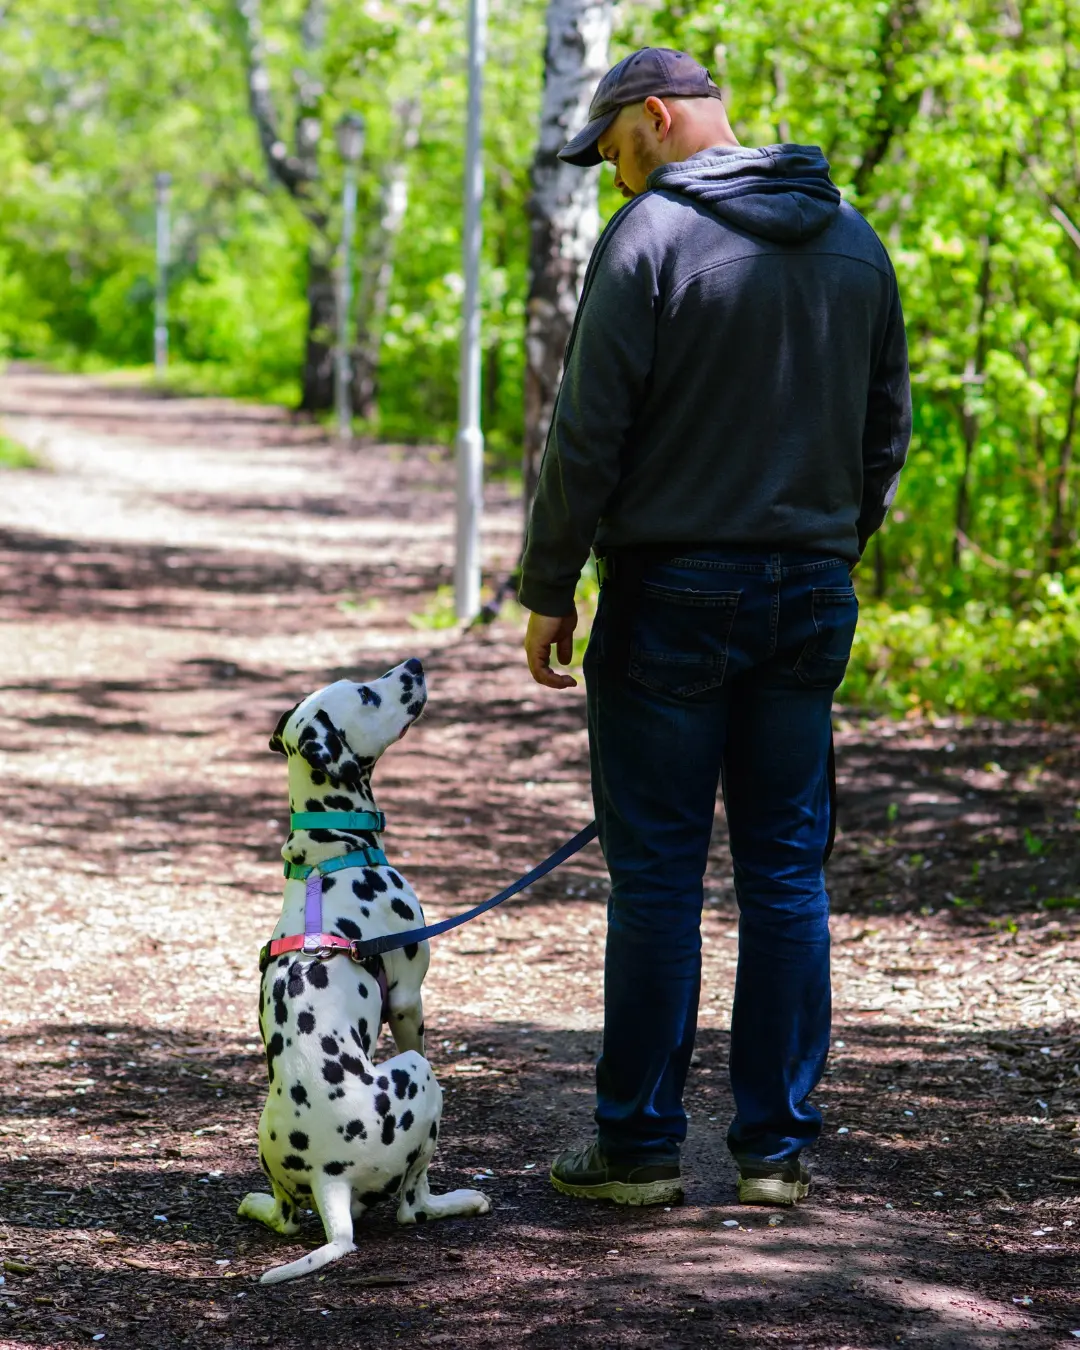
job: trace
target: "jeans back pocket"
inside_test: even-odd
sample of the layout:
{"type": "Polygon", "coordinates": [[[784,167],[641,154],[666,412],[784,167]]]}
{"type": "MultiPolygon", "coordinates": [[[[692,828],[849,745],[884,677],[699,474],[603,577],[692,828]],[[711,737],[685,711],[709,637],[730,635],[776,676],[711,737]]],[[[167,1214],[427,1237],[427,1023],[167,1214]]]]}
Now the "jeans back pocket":
{"type": "Polygon", "coordinates": [[[843,679],[850,656],[858,618],[859,606],[854,586],[814,588],[811,593],[811,611],[815,632],[804,645],[794,668],[799,679],[808,687],[836,689],[843,679]]]}
{"type": "Polygon", "coordinates": [[[682,699],[721,687],[727,667],[729,641],[742,591],[703,591],[666,586],[646,581],[642,588],[632,625],[628,667],[630,678],[651,690],[682,699]]]}

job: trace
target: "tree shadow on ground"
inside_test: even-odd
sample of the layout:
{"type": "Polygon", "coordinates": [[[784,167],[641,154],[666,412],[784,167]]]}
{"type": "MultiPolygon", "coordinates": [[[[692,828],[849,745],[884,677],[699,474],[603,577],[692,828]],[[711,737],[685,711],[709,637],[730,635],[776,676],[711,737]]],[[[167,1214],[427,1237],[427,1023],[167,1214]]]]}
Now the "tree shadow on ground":
{"type": "MultiPolygon", "coordinates": [[[[692,1116],[686,1206],[646,1211],[583,1204],[555,1194],[543,1176],[550,1153],[588,1131],[596,1034],[514,1022],[478,1023],[454,1018],[428,1049],[447,1096],[434,1188],[477,1183],[493,1195],[491,1217],[401,1229],[384,1206],[358,1224],[358,1251],[318,1279],[263,1289],[251,1277],[322,1241],[314,1218],[297,1239],[284,1240],[234,1215],[246,1189],[264,1189],[255,1158],[255,1126],[266,1082],[260,1056],[231,1035],[118,1024],[45,1024],[4,1039],[3,1055],[17,1069],[5,1085],[9,1163],[2,1191],[6,1251],[33,1272],[8,1274],[7,1343],[67,1345],[103,1329],[113,1345],[338,1344],[359,1317],[372,1345],[400,1336],[461,1346],[526,1346],[684,1344],[871,1346],[902,1341],[959,1350],[1005,1345],[1020,1332],[1029,1345],[1049,1346],[1077,1313],[1071,1266],[1052,1239],[1077,1210],[1053,1176],[1078,1161],[1044,1126],[1041,1151],[1021,1122],[1032,1073],[1046,1068],[1040,1045],[1015,1043],[1020,1079],[979,1068],[1002,1057],[989,1044],[1012,1032],[947,1036],[913,1024],[845,1031],[846,1048],[818,1095],[831,1105],[817,1157],[817,1197],[770,1228],[769,1211],[736,1206],[722,1132],[730,1111],[726,1033],[702,1032],[687,1096],[692,1116]],[[1012,1302],[1037,1283],[1042,1293],[1031,1311],[1012,1302]],[[1031,1252],[1030,1228],[1045,1231],[1044,1251],[1031,1252]],[[837,1134],[838,1109],[850,1124],[837,1134]]],[[[1063,1034],[1038,1038],[1056,1052],[1068,1048],[1063,1034]]]]}

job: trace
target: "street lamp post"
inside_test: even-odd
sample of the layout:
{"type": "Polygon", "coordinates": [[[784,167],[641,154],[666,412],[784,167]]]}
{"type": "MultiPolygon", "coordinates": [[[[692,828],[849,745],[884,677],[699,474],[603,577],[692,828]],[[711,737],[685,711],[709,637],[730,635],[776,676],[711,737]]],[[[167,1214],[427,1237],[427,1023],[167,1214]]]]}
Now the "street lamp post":
{"type": "Polygon", "coordinates": [[[479,282],[482,235],[481,209],[484,189],[481,129],[481,98],[487,22],[487,0],[470,0],[468,13],[469,69],[465,181],[464,276],[461,364],[459,395],[459,428],[457,440],[457,552],[455,570],[455,604],[457,619],[470,620],[478,613],[480,589],[480,529],[482,501],[484,439],[480,424],[481,362],[481,324],[479,282]]]}
{"type": "Polygon", "coordinates": [[[361,115],[349,112],[339,120],[336,129],[338,147],[344,166],[341,242],[338,281],[337,322],[337,341],[335,355],[335,402],[338,436],[342,443],[349,444],[352,438],[352,372],[350,354],[350,315],[352,295],[352,270],[351,253],[356,217],[357,183],[357,167],[363,152],[365,136],[365,122],[361,115]]]}
{"type": "Polygon", "coordinates": [[[169,195],[171,183],[171,174],[160,171],[155,177],[156,215],[156,279],[154,333],[154,353],[155,373],[160,376],[164,374],[168,359],[168,328],[167,297],[169,254],[169,195]]]}

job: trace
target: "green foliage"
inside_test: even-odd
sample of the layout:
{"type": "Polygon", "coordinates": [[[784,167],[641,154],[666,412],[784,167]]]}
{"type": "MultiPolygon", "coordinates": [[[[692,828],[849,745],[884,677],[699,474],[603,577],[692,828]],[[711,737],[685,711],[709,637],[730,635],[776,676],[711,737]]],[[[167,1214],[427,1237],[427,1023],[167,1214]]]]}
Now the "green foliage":
{"type": "MultiPolygon", "coordinates": [[[[787,140],[822,144],[841,189],[886,239],[897,268],[910,334],[915,411],[913,450],[894,511],[862,568],[863,622],[842,698],[899,712],[925,706],[1014,715],[1075,717],[1080,391],[1080,0],[1026,0],[1023,6],[971,0],[683,0],[665,5],[632,0],[617,6],[614,58],[647,41],[685,47],[715,69],[738,136],[748,145],[787,140]]],[[[304,345],[309,228],[294,200],[268,180],[250,110],[236,0],[109,0],[6,0],[0,15],[0,356],[143,366],[152,358],[155,172],[172,175],[171,382],[175,387],[295,400],[304,345]]],[[[463,7],[454,0],[326,0],[329,33],[317,65],[323,137],[345,108],[361,109],[369,126],[360,182],[358,280],[370,274],[378,240],[381,188],[399,152],[399,101],[421,100],[421,140],[408,159],[409,208],[396,253],[380,367],[380,432],[395,439],[450,439],[456,421],[465,83],[463,7]]],[[[490,467],[512,470],[520,453],[530,163],[543,76],[543,0],[493,0],[485,94],[484,418],[490,467]]],[[[295,140],[294,72],[306,65],[299,24],[308,0],[262,0],[269,73],[286,143],[295,140]]],[[[326,145],[316,191],[336,239],[341,167],[326,145]]],[[[621,203],[607,178],[601,197],[605,217],[621,203]]]]}
{"type": "Polygon", "coordinates": [[[1080,667],[1080,572],[1042,578],[1034,599],[1021,609],[969,599],[958,612],[936,611],[923,603],[898,610],[883,602],[863,602],[849,670],[837,696],[841,701],[896,713],[934,709],[977,715],[1076,720],[1080,713],[1077,671],[1080,667]]]}
{"type": "Polygon", "coordinates": [[[21,469],[42,467],[42,463],[32,451],[22,444],[4,434],[0,427],[0,468],[16,468],[21,469]]]}

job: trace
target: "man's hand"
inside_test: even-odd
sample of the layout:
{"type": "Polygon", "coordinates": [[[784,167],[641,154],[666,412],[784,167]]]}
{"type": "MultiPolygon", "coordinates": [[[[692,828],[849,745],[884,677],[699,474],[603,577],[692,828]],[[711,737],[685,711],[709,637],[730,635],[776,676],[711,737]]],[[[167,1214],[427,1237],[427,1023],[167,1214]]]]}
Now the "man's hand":
{"type": "Polygon", "coordinates": [[[572,660],[573,634],[576,628],[578,616],[575,606],[567,615],[560,618],[541,615],[534,613],[530,614],[524,645],[530,672],[537,683],[553,689],[563,689],[576,686],[577,680],[568,675],[556,673],[551,667],[551,650],[555,646],[559,662],[565,666],[572,660]]]}

